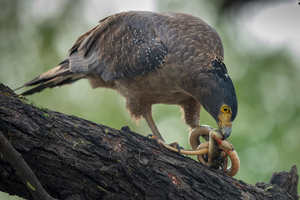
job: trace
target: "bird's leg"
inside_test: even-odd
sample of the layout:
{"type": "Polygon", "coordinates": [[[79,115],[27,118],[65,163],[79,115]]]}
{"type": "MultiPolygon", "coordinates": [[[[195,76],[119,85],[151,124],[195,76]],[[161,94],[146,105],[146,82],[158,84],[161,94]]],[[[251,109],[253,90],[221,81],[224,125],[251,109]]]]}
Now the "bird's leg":
{"type": "Polygon", "coordinates": [[[145,119],[152,132],[154,136],[153,138],[157,140],[158,143],[171,150],[178,152],[180,152],[180,148],[177,142],[172,143],[170,144],[166,144],[159,131],[156,126],[151,114],[151,110],[150,112],[145,112],[145,114],[143,116],[145,119]]]}
{"type": "Polygon", "coordinates": [[[143,116],[145,119],[153,134],[156,138],[158,140],[160,140],[164,142],[164,141],[159,131],[156,126],[151,114],[152,113],[148,114],[143,115],[143,116]]]}
{"type": "MultiPolygon", "coordinates": [[[[180,153],[188,155],[196,155],[199,153],[198,150],[191,150],[193,151],[185,150],[181,150],[181,149],[177,142],[172,143],[167,145],[164,141],[155,124],[151,114],[151,106],[150,109],[148,109],[142,114],[156,139],[158,143],[171,150],[180,153]]],[[[180,104],[182,108],[183,112],[183,118],[185,119],[186,123],[189,127],[190,131],[194,128],[198,126],[199,126],[200,110],[201,106],[199,102],[196,100],[192,98],[191,98],[186,101],[181,104],[180,104]]]]}
{"type": "MultiPolygon", "coordinates": [[[[181,104],[182,109],[183,113],[183,118],[188,126],[189,126],[189,132],[191,132],[194,128],[199,126],[200,114],[201,109],[201,105],[198,101],[193,98],[191,98],[181,104]]],[[[208,135],[202,135],[202,136],[207,142],[209,139],[208,135]]]]}
{"type": "Polygon", "coordinates": [[[182,109],[183,115],[182,117],[183,119],[189,127],[189,132],[196,127],[199,126],[199,122],[200,116],[201,105],[198,101],[193,98],[191,98],[184,102],[180,105],[182,109]]]}

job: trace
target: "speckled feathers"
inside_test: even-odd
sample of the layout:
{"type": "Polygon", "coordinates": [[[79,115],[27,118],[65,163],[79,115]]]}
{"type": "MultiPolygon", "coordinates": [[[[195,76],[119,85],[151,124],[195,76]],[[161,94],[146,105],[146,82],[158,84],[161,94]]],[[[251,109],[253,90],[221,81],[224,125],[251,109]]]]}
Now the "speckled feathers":
{"type": "Polygon", "coordinates": [[[174,13],[161,13],[163,14],[148,12],[126,12],[110,16],[100,21],[99,25],[79,38],[75,44],[70,50],[70,71],[74,73],[93,73],[101,77],[105,80],[114,80],[122,78],[131,78],[137,75],[142,74],[160,67],[165,56],[169,53],[173,55],[176,62],[182,62],[184,67],[195,67],[202,71],[204,61],[211,60],[217,56],[222,60],[223,58],[223,49],[221,41],[214,29],[198,18],[190,15],[174,13]]]}
{"type": "Polygon", "coordinates": [[[151,121],[151,105],[159,103],[181,105],[187,124],[191,127],[196,126],[199,122],[200,109],[202,105],[217,122],[221,104],[227,104],[233,109],[232,122],[237,114],[237,102],[234,87],[223,62],[224,54],[221,40],[217,32],[201,19],[191,15],[173,12],[158,13],[152,12],[138,12],[134,11],[114,14],[100,21],[98,25],[79,37],[69,52],[69,56],[57,67],[28,82],[24,86],[39,84],[39,85],[23,94],[30,94],[41,91],[47,87],[52,87],[70,83],[83,78],[89,79],[93,88],[102,87],[114,89],[126,98],[126,105],[133,118],[137,119],[143,116],[147,121],[153,133],[158,132],[155,126],[151,121]]]}
{"type": "Polygon", "coordinates": [[[70,50],[70,54],[69,58],[70,62],[70,70],[74,73],[92,73],[102,77],[105,81],[110,80],[114,80],[122,78],[131,78],[137,75],[142,74],[160,67],[165,56],[168,52],[167,49],[158,37],[156,33],[153,29],[153,23],[150,18],[149,18],[144,15],[139,15],[135,13],[121,13],[101,20],[99,25],[96,27],[89,33],[82,36],[70,50]]]}

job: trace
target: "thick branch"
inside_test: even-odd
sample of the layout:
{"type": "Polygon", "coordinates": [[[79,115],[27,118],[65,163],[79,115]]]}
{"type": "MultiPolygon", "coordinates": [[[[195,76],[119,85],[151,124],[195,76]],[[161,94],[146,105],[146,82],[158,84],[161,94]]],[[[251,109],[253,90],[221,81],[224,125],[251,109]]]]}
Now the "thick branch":
{"type": "MultiPolygon", "coordinates": [[[[0,84],[0,129],[12,145],[22,156],[46,190],[52,197],[60,199],[179,199],[221,199],[245,199],[294,199],[285,190],[268,183],[258,183],[254,186],[227,176],[220,172],[205,166],[191,159],[165,149],[152,140],[135,133],[124,127],[120,131],[72,116],[67,115],[45,109],[40,106],[25,99],[19,98],[9,89],[0,84]]],[[[16,171],[12,167],[4,158],[0,158],[0,190],[12,194],[28,199],[33,198],[16,171]]]]}

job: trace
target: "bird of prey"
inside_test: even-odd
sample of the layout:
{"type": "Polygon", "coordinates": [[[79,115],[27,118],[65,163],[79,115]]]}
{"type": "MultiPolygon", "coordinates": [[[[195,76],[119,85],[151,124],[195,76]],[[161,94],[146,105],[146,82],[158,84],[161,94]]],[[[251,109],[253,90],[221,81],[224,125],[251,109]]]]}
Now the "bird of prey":
{"type": "Polygon", "coordinates": [[[233,83],[227,72],[227,68],[223,62],[224,54],[221,39],[215,30],[199,18],[188,14],[173,12],[166,12],[162,13],[138,11],[131,11],[112,15],[101,20],[97,26],[80,36],[71,48],[67,57],[56,67],[46,72],[25,84],[21,87],[38,85],[22,94],[29,95],[45,89],[72,83],[80,79],[88,79],[93,88],[103,87],[113,89],[126,98],[126,106],[130,113],[132,118],[137,119],[144,118],[157,140],[164,141],[152,118],[151,108],[153,104],[175,104],[181,106],[186,124],[191,129],[199,125],[200,112],[201,106],[212,116],[217,123],[219,129],[224,135],[225,140],[231,133],[232,123],[237,114],[237,99],[233,83]]]}

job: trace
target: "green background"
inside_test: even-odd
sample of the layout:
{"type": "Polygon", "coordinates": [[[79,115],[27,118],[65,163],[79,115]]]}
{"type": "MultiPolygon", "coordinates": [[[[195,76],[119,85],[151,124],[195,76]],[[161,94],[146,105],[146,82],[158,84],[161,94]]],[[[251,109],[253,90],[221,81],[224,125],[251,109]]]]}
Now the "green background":
{"type": "MultiPolygon", "coordinates": [[[[272,7],[281,4],[293,4],[300,9],[296,1],[258,1],[244,4],[238,3],[226,7],[223,1],[214,0],[210,1],[191,0],[187,1],[175,0],[165,0],[163,1],[153,1],[154,8],[144,7],[138,7],[142,10],[167,11],[176,11],[183,12],[198,16],[208,23],[218,31],[223,42],[225,53],[225,63],[235,85],[239,106],[238,115],[233,124],[233,131],[229,139],[238,153],[241,163],[240,172],[234,177],[249,183],[268,182],[274,171],[290,170],[293,164],[300,166],[300,155],[299,150],[300,136],[299,132],[300,124],[300,95],[299,91],[300,79],[299,53],[294,52],[289,46],[281,45],[274,46],[259,39],[246,37],[242,26],[247,20],[247,13],[261,6],[272,7]]],[[[121,7],[117,1],[103,1],[102,5],[93,1],[11,1],[0,1],[0,82],[14,89],[44,72],[54,67],[67,56],[68,50],[81,34],[95,26],[100,19],[123,10],[132,10],[136,8],[134,4],[130,8],[130,3],[139,3],[143,1],[129,1],[126,8],[121,7]]],[[[91,89],[87,80],[81,80],[71,85],[53,89],[47,89],[41,93],[35,94],[28,98],[49,109],[76,116],[118,129],[125,125],[130,127],[133,131],[146,135],[151,133],[145,121],[141,120],[138,126],[132,121],[125,107],[125,99],[119,96],[116,91],[105,89],[91,89]]],[[[158,128],[167,142],[177,141],[182,147],[189,148],[187,126],[181,120],[181,114],[178,106],[162,105],[154,105],[153,110],[153,116],[158,128]]],[[[211,116],[202,109],[200,123],[218,127],[211,116]]],[[[18,199],[18,197],[10,197],[6,194],[0,193],[0,199],[18,199]]],[[[285,28],[278,24],[278,30],[285,28]]],[[[277,13],[283,16],[289,13],[277,13]]],[[[292,23],[288,21],[283,23],[292,23]]]]}

